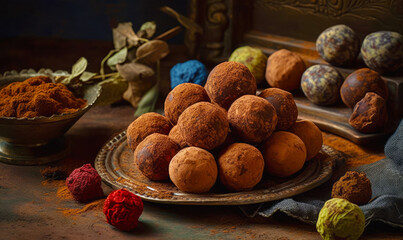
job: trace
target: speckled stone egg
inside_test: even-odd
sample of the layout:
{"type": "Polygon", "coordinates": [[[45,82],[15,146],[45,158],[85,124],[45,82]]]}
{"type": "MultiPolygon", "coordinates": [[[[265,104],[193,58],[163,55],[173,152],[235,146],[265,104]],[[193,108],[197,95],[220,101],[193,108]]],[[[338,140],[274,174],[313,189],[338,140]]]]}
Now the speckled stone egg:
{"type": "Polygon", "coordinates": [[[233,61],[241,63],[248,67],[252,74],[255,78],[257,84],[261,83],[265,78],[265,73],[266,67],[267,57],[260,49],[251,47],[249,46],[244,46],[238,48],[233,51],[228,61],[233,61]]]}
{"type": "Polygon", "coordinates": [[[368,67],[380,73],[391,73],[400,69],[403,68],[403,36],[397,32],[381,31],[372,33],[366,36],[363,42],[361,49],[361,53],[364,61],[368,67]]]}
{"type": "Polygon", "coordinates": [[[339,91],[341,86],[343,82],[343,78],[337,70],[332,67],[325,65],[314,65],[307,69],[303,74],[301,80],[301,87],[306,97],[312,102],[319,105],[330,105],[335,103],[339,98],[339,91]]]}
{"type": "Polygon", "coordinates": [[[319,36],[316,41],[316,48],[321,57],[326,61],[333,65],[338,66],[348,66],[352,64],[355,60],[359,52],[360,42],[358,38],[353,29],[345,25],[341,24],[342,25],[336,25],[326,29],[319,36]]]}

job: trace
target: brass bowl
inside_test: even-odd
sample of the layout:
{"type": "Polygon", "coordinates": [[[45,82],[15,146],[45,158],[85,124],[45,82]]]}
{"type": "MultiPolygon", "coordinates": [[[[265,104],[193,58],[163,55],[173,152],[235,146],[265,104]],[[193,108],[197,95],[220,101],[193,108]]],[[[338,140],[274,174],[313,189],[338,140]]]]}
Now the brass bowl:
{"type": "MultiPolygon", "coordinates": [[[[53,161],[60,160],[68,154],[68,147],[66,141],[63,136],[78,119],[82,116],[94,105],[100,94],[100,86],[94,85],[85,89],[83,98],[87,100],[87,106],[72,113],[66,113],[49,117],[20,118],[10,117],[0,117],[0,161],[17,165],[37,165],[47,163],[53,161]]],[[[46,75],[51,77],[60,76],[64,76],[69,73],[62,71],[53,72],[47,69],[43,69],[37,72],[33,70],[24,70],[19,73],[15,72],[7,72],[0,76],[0,88],[13,82],[22,81],[34,76],[46,75]]]]}

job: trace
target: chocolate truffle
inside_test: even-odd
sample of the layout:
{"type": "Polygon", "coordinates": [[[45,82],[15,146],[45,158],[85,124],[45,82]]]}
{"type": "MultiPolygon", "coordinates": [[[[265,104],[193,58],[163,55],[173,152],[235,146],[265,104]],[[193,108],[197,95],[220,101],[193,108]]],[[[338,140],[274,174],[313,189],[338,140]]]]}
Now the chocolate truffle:
{"type": "Polygon", "coordinates": [[[249,94],[256,95],[256,81],[254,77],[247,67],[243,64],[236,62],[223,62],[216,66],[210,73],[207,80],[205,87],[206,91],[212,102],[216,103],[222,107],[228,109],[232,103],[238,98],[244,95],[249,94]]]}
{"type": "Polygon", "coordinates": [[[290,130],[292,132],[296,135],[304,142],[306,149],[307,153],[307,157],[306,159],[307,161],[312,159],[319,152],[322,147],[323,142],[323,138],[322,133],[318,127],[312,122],[307,120],[298,120],[290,130]]]}
{"type": "Polygon", "coordinates": [[[139,144],[134,153],[134,160],[142,174],[151,180],[164,180],[168,179],[169,173],[169,164],[173,156],[181,149],[178,143],[177,143],[166,135],[161,134],[157,133],[153,133],[147,137],[139,144]]]}
{"type": "Polygon", "coordinates": [[[195,103],[200,102],[211,102],[205,90],[202,86],[192,83],[183,83],[174,88],[167,96],[165,101],[164,108],[165,116],[175,125],[181,113],[188,107],[195,103]]]}
{"type": "Polygon", "coordinates": [[[355,71],[348,76],[345,80],[341,87],[340,92],[341,97],[346,106],[353,108],[357,102],[363,98],[367,92],[372,92],[376,93],[385,99],[387,98],[387,90],[386,85],[384,81],[378,73],[370,69],[366,68],[362,68],[355,71]]]}
{"type": "Polygon", "coordinates": [[[226,115],[223,110],[211,103],[203,102],[199,102],[187,108],[180,116],[177,125],[187,145],[203,148],[203,149],[210,150],[220,145],[225,141],[229,128],[228,120],[226,115]]]}
{"type": "Polygon", "coordinates": [[[252,189],[257,183],[261,180],[264,168],[264,162],[263,157],[261,153],[258,149],[251,145],[243,143],[234,143],[225,149],[220,155],[218,159],[219,171],[219,175],[220,179],[223,184],[228,190],[235,191],[240,191],[252,189]]]}
{"type": "Polygon", "coordinates": [[[265,71],[266,67],[267,57],[260,49],[251,47],[249,46],[244,46],[238,48],[233,51],[228,61],[233,61],[241,63],[248,67],[248,68],[251,72],[255,78],[257,84],[261,83],[264,80],[265,76],[265,71]]]}
{"type": "Polygon", "coordinates": [[[296,135],[292,133],[283,131],[279,131],[272,134],[268,140],[264,142],[261,148],[262,152],[265,162],[265,172],[271,175],[279,177],[288,177],[302,169],[306,159],[306,150],[304,142],[296,135]]]}
{"type": "Polygon", "coordinates": [[[373,133],[381,131],[385,125],[388,117],[387,114],[387,109],[385,100],[380,96],[376,93],[368,92],[363,99],[358,102],[355,106],[353,112],[350,117],[349,124],[357,130],[363,133],[373,133]]]}
{"type": "Polygon", "coordinates": [[[278,121],[276,129],[281,130],[286,130],[290,128],[294,124],[297,119],[298,115],[298,110],[292,94],[291,93],[278,88],[267,88],[260,93],[258,97],[262,97],[271,103],[275,108],[278,119],[278,121]]]}
{"type": "Polygon", "coordinates": [[[180,132],[178,127],[176,124],[170,131],[168,136],[175,141],[183,148],[187,147],[187,146],[186,142],[182,136],[181,132],[180,132]]]}
{"type": "Polygon", "coordinates": [[[142,141],[149,135],[153,133],[159,133],[167,135],[171,131],[172,125],[169,120],[169,119],[159,114],[152,112],[149,113],[146,113],[142,115],[135,120],[128,126],[127,133],[127,142],[132,151],[136,151],[135,150],[138,144],[142,141]]]}
{"type": "Polygon", "coordinates": [[[372,33],[366,36],[362,44],[361,49],[361,53],[364,61],[367,66],[372,69],[378,72],[384,74],[391,73],[403,68],[403,36],[397,32],[383,31],[372,33]]]}
{"type": "Polygon", "coordinates": [[[228,119],[231,129],[241,140],[252,143],[259,143],[267,139],[272,133],[276,127],[278,119],[275,109],[271,103],[264,99],[256,96],[249,95],[245,95],[236,100],[231,106],[228,112],[228,119]]]}
{"type": "Polygon", "coordinates": [[[359,52],[360,46],[360,42],[357,35],[355,34],[354,30],[347,26],[342,24],[326,28],[319,36],[316,41],[316,48],[321,57],[326,61],[330,63],[335,66],[348,66],[354,63],[357,56],[359,52]]]}
{"type": "Polygon", "coordinates": [[[323,65],[314,65],[307,69],[303,74],[301,80],[301,87],[306,97],[312,102],[319,105],[330,105],[336,103],[340,95],[339,91],[341,86],[343,82],[343,78],[339,72],[331,66],[323,65]]]}
{"type": "Polygon", "coordinates": [[[361,173],[354,171],[347,171],[345,175],[341,177],[338,181],[334,183],[332,190],[332,198],[340,198],[345,199],[353,203],[358,205],[362,205],[368,203],[371,198],[372,194],[371,183],[369,179],[367,178],[365,173],[361,173]]]}
{"type": "Polygon", "coordinates": [[[270,86],[278,88],[289,91],[299,88],[300,84],[301,76],[306,68],[305,64],[302,58],[297,54],[285,49],[282,49],[275,52],[268,58],[266,68],[266,79],[270,86]]]}
{"type": "Polygon", "coordinates": [[[184,192],[191,193],[201,193],[208,192],[212,187],[215,183],[217,178],[218,173],[217,166],[215,159],[212,154],[205,150],[200,148],[194,147],[188,147],[178,152],[172,159],[169,165],[169,174],[170,178],[177,188],[184,192]]]}

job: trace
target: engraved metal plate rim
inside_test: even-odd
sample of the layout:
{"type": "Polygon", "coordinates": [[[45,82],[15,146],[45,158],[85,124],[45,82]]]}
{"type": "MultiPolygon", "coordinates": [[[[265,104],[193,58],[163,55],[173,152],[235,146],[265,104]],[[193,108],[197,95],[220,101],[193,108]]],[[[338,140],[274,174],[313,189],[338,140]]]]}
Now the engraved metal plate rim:
{"type": "MultiPolygon", "coordinates": [[[[168,199],[149,196],[135,191],[130,185],[126,183],[137,184],[133,179],[126,179],[125,184],[116,180],[118,177],[114,172],[107,164],[108,158],[115,149],[120,146],[120,144],[126,141],[126,131],[123,132],[114,137],[103,146],[96,157],[94,164],[95,168],[105,183],[115,189],[124,188],[134,193],[147,201],[167,204],[190,205],[242,205],[259,203],[278,200],[297,195],[312,189],[326,182],[331,176],[333,172],[332,168],[334,160],[335,150],[323,144],[321,151],[329,156],[324,160],[311,160],[316,162],[314,171],[318,175],[314,179],[310,179],[290,188],[284,187],[277,192],[269,189],[262,189],[240,192],[216,194],[217,193],[195,194],[189,194],[180,192],[176,192],[173,199],[168,199]]],[[[156,191],[164,191],[164,189],[156,189],[156,191]]]]}

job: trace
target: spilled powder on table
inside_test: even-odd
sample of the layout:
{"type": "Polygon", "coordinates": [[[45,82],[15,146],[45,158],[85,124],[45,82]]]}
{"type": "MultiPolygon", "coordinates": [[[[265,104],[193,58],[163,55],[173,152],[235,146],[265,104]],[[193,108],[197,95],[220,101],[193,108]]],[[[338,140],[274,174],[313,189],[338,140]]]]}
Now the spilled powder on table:
{"type": "Polygon", "coordinates": [[[102,212],[105,200],[106,199],[99,199],[92,202],[86,204],[81,208],[65,208],[63,209],[61,208],[62,211],[65,216],[69,216],[81,214],[88,211],[98,211],[102,212]]]}

